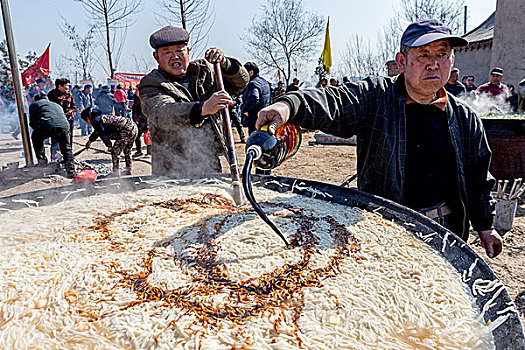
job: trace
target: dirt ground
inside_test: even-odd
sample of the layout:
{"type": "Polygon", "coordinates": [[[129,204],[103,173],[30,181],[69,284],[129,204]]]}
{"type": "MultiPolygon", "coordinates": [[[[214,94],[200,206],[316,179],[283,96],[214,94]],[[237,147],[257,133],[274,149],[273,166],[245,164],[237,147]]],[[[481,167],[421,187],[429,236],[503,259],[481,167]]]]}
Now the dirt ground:
{"type": "MultiPolygon", "coordinates": [[[[308,143],[314,140],[314,133],[304,133],[302,147],[294,158],[288,160],[272,172],[275,175],[311,179],[339,185],[350,175],[355,174],[356,162],[356,153],[355,146],[316,145],[312,146],[308,143]]],[[[518,208],[513,229],[504,235],[504,248],[502,253],[494,259],[487,258],[479,242],[473,233],[469,242],[476,252],[487,261],[498,277],[502,280],[520,312],[522,321],[525,325],[525,202],[522,200],[518,208]]],[[[10,134],[0,134],[0,167],[5,168],[7,163],[18,162],[20,167],[15,169],[10,168],[0,171],[0,197],[70,184],[71,180],[57,174],[54,163],[45,168],[26,168],[23,154],[22,141],[13,139],[10,134]]],[[[104,153],[105,147],[100,140],[93,144],[92,148],[78,156],[79,160],[111,166],[110,156],[104,153]]],[[[133,175],[151,175],[151,158],[142,157],[134,161],[132,169],[133,175]]],[[[80,150],[88,139],[80,136],[79,130],[75,130],[73,152],[80,150]]],[[[238,159],[241,167],[244,161],[244,144],[236,143],[238,159]]],[[[227,171],[226,162],[223,162],[223,170],[227,171]]],[[[46,149],[49,157],[49,145],[46,149]]],[[[354,181],[350,186],[356,186],[354,181]]]]}

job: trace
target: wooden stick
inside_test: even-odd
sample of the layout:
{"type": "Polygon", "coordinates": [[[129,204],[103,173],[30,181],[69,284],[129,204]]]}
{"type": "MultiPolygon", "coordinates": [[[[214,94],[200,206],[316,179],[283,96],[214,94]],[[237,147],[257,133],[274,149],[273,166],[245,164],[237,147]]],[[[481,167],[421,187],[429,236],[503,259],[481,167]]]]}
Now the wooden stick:
{"type": "Polygon", "coordinates": [[[525,185],[524,185],[510,198],[511,200],[516,199],[522,196],[525,192],[525,185]]]}
{"type": "Polygon", "coordinates": [[[504,180],[504,182],[502,190],[502,196],[500,197],[505,198],[505,192],[509,182],[509,180],[504,180]]]}
{"type": "Polygon", "coordinates": [[[513,196],[514,192],[516,189],[516,187],[518,179],[514,179],[513,184],[509,193],[509,198],[513,196]]]}
{"type": "MultiPolygon", "coordinates": [[[[241,205],[244,201],[242,193],[240,175],[240,171],[238,166],[234,142],[232,134],[231,122],[228,107],[221,110],[223,121],[228,158],[228,162],[230,163],[230,172],[232,177],[233,197],[236,205],[241,205]]],[[[219,62],[215,62],[214,66],[215,70],[215,76],[217,84],[217,88],[219,91],[224,90],[224,83],[223,83],[221,67],[219,62]]]]}
{"type": "Polygon", "coordinates": [[[501,192],[502,184],[502,180],[498,180],[497,191],[496,199],[497,198],[501,198],[501,192]]]}

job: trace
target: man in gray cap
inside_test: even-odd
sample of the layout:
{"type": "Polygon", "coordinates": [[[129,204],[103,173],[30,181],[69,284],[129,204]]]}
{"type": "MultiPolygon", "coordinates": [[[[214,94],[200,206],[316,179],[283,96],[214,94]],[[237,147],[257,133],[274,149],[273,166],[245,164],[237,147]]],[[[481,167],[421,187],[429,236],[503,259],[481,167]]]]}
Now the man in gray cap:
{"type": "Polygon", "coordinates": [[[278,99],[276,103],[259,112],[256,128],[269,124],[270,133],[286,122],[294,123],[309,129],[318,129],[345,138],[357,134],[358,189],[384,197],[402,204],[433,219],[467,241],[470,223],[477,232],[488,256],[492,258],[498,255],[502,248],[502,238],[493,228],[494,205],[490,193],[495,181],[488,171],[491,155],[481,121],[469,107],[444,90],[454,62],[453,48],[468,45],[465,39],[451,34],[450,28],[436,20],[422,20],[409,25],[401,38],[400,52],[396,53],[396,62],[401,73],[394,77],[369,77],[361,81],[329,89],[306,89],[288,94],[278,99]]]}
{"type": "Polygon", "coordinates": [[[233,58],[225,57],[223,51],[212,47],[205,52],[205,59],[190,61],[188,44],[189,36],[188,32],[181,28],[167,26],[150,35],[150,44],[154,50],[153,55],[159,66],[143,78],[138,86],[141,99],[143,113],[147,116],[152,140],[152,172],[157,175],[176,174],[200,174],[221,172],[221,165],[218,157],[224,149],[224,141],[222,131],[222,122],[219,111],[234,104],[229,94],[239,93],[247,84],[249,80],[248,74],[240,62],[233,58]],[[217,91],[214,66],[214,62],[220,62],[224,84],[226,91],[217,91]]]}

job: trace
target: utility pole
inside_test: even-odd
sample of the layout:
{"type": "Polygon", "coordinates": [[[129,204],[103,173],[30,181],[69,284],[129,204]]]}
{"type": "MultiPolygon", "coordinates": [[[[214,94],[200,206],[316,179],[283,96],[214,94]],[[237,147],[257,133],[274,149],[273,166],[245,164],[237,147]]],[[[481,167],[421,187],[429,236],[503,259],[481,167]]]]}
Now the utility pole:
{"type": "Polygon", "coordinates": [[[8,50],[13,83],[19,119],[26,165],[26,166],[30,166],[34,165],[32,152],[28,129],[27,119],[25,113],[23,89],[22,85],[21,76],[19,69],[16,49],[15,47],[14,36],[12,30],[12,25],[9,5],[8,0],[1,0],[1,5],[4,25],[8,50]]]}
{"type": "Polygon", "coordinates": [[[466,34],[467,30],[467,6],[464,6],[464,34],[466,34]]]}

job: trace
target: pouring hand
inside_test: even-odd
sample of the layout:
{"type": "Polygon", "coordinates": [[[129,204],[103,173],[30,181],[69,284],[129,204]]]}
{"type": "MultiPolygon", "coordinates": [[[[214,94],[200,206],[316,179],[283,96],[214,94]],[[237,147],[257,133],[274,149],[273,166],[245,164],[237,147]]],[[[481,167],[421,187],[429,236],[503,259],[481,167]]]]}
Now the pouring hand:
{"type": "Polygon", "coordinates": [[[207,100],[203,103],[201,113],[202,116],[214,114],[218,111],[227,107],[228,106],[233,106],[235,103],[227,92],[222,90],[215,93],[207,100]]]}
{"type": "Polygon", "coordinates": [[[503,240],[501,236],[493,229],[491,230],[486,230],[478,232],[480,238],[483,246],[489,258],[493,258],[501,253],[503,244],[503,240]]]}
{"type": "Polygon", "coordinates": [[[269,106],[264,108],[258,113],[258,117],[256,123],[256,128],[259,129],[264,125],[268,124],[268,132],[273,135],[277,129],[288,121],[290,115],[291,109],[290,104],[286,101],[279,101],[269,106]]]}

